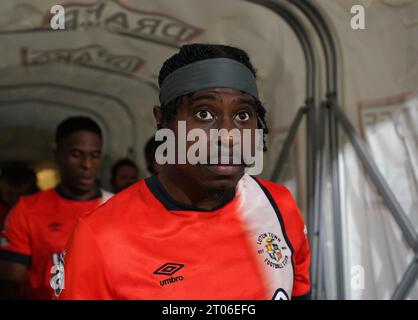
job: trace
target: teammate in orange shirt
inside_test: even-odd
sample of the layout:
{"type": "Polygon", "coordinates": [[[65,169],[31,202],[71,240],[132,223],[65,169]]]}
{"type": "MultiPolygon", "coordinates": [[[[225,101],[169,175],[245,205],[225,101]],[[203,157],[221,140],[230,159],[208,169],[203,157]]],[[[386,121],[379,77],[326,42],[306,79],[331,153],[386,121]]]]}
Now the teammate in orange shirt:
{"type": "MultiPolygon", "coordinates": [[[[310,292],[309,271],[310,253],[303,220],[292,196],[285,187],[253,177],[245,173],[245,163],[222,165],[203,162],[182,164],[164,164],[158,174],[142,180],[116,195],[104,205],[82,216],[58,266],[62,277],[60,299],[285,299],[306,297],[310,292]]],[[[258,127],[266,134],[265,110],[258,98],[254,70],[245,51],[232,47],[217,45],[194,44],[183,46],[180,51],[165,62],[159,76],[161,107],[153,108],[158,128],[169,128],[180,138],[178,121],[186,121],[187,131],[198,128],[209,134],[209,129],[249,129],[255,131],[258,127]]],[[[194,142],[182,141],[189,147],[194,142]]],[[[229,146],[234,142],[228,137],[229,146]]]]}
{"type": "Polygon", "coordinates": [[[22,198],[9,214],[6,223],[5,229],[0,240],[0,291],[3,298],[20,297],[34,299],[50,299],[52,292],[50,282],[52,265],[57,263],[59,256],[71,234],[81,213],[93,209],[109,198],[110,194],[99,189],[96,183],[96,176],[101,164],[102,135],[100,127],[91,119],[84,117],[74,117],[64,120],[58,127],[56,133],[56,147],[55,154],[61,177],[61,183],[55,188],[22,198]]]}
{"type": "Polygon", "coordinates": [[[0,178],[0,231],[3,229],[5,220],[9,211],[18,201],[20,196],[32,194],[38,192],[36,173],[24,163],[17,161],[10,163],[1,169],[0,178]]]}

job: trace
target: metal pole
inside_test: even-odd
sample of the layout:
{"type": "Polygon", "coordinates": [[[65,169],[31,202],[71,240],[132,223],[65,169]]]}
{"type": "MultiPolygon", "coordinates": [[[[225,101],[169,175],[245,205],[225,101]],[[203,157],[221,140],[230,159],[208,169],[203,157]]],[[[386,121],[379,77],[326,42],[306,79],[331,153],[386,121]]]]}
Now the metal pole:
{"type": "Polygon", "coordinates": [[[326,114],[323,106],[318,109],[316,122],[317,126],[317,132],[316,139],[317,141],[315,155],[316,158],[315,163],[315,171],[314,202],[313,215],[314,219],[311,222],[313,226],[310,237],[311,255],[311,268],[312,290],[312,297],[316,299],[319,297],[320,291],[321,278],[320,276],[322,272],[321,265],[322,262],[320,249],[321,247],[320,237],[322,209],[322,179],[324,144],[324,139],[325,123],[324,118],[326,114]]]}
{"type": "Polygon", "coordinates": [[[271,180],[273,181],[277,181],[281,175],[283,168],[288,156],[292,142],[293,142],[299,126],[301,122],[303,115],[306,113],[307,109],[306,107],[301,107],[298,111],[297,115],[293,121],[286,138],[278,159],[272,173],[271,180]]]}
{"type": "MultiPolygon", "coordinates": [[[[314,192],[316,177],[315,178],[314,162],[316,161],[315,150],[315,139],[313,137],[316,129],[315,124],[316,83],[317,77],[316,68],[317,62],[315,58],[314,49],[310,35],[305,26],[294,12],[288,8],[289,0],[278,0],[274,1],[268,0],[244,0],[246,1],[259,4],[270,9],[278,14],[287,22],[294,32],[300,42],[304,55],[306,66],[306,96],[305,105],[313,108],[306,110],[307,114],[307,204],[308,220],[315,220],[314,214],[315,200],[314,192]]],[[[272,181],[277,181],[282,172],[283,167],[291,146],[286,143],[294,140],[295,129],[293,132],[289,132],[288,136],[277,161],[271,177],[272,181]]],[[[303,115],[298,113],[294,122],[300,122],[303,115]]],[[[312,222],[307,225],[312,229],[312,222]]]]}
{"type": "Polygon", "coordinates": [[[413,260],[406,271],[401,281],[397,287],[392,297],[393,300],[398,300],[405,299],[412,288],[412,286],[416,283],[418,276],[418,254],[416,254],[413,260]]]}
{"type": "MultiPolygon", "coordinates": [[[[333,115],[332,106],[337,102],[338,84],[338,67],[336,49],[333,37],[325,20],[313,3],[303,0],[287,0],[299,8],[312,24],[316,31],[321,43],[325,58],[326,84],[327,97],[326,102],[330,108],[330,126],[329,130],[330,140],[330,149],[332,172],[331,170],[332,177],[333,211],[335,228],[335,248],[337,268],[337,299],[345,299],[345,290],[343,254],[341,226],[341,209],[339,184],[340,182],[339,176],[338,143],[338,125],[333,115]]],[[[319,179],[316,175],[315,179],[319,179]]]]}
{"type": "Polygon", "coordinates": [[[276,13],[282,18],[283,18],[290,27],[298,39],[302,49],[304,56],[306,67],[306,101],[311,99],[315,101],[316,95],[315,86],[316,74],[316,64],[314,51],[314,47],[308,33],[306,28],[297,15],[292,12],[287,6],[281,3],[286,1],[258,0],[242,0],[244,1],[257,4],[265,7],[276,13]]]}
{"type": "MultiPolygon", "coordinates": [[[[347,134],[360,160],[373,182],[401,229],[408,243],[418,255],[418,236],[415,229],[405,213],[371,157],[365,145],[358,135],[345,115],[336,104],[331,106],[333,115],[339,120],[347,134]]],[[[319,37],[323,46],[326,61],[327,89],[327,93],[328,97],[333,96],[335,97],[334,101],[337,102],[338,82],[338,69],[337,58],[334,41],[326,22],[316,7],[311,2],[302,0],[289,0],[301,9],[311,21],[317,31],[319,37]]],[[[395,292],[394,297],[402,296],[403,292],[410,285],[412,281],[411,277],[412,271],[408,270],[408,274],[406,274],[395,292]]]]}
{"type": "Polygon", "coordinates": [[[334,106],[334,114],[341,124],[346,133],[367,173],[376,187],[379,193],[392,214],[394,218],[400,227],[408,243],[417,254],[418,252],[418,236],[414,227],[382,175],[372,158],[363,140],[359,137],[354,128],[344,113],[338,106],[334,106]]]}
{"type": "Polygon", "coordinates": [[[342,230],[341,213],[340,185],[339,172],[339,156],[338,133],[338,124],[334,115],[334,106],[332,102],[329,106],[329,128],[330,150],[331,177],[332,189],[332,206],[333,210],[334,236],[334,244],[336,268],[337,272],[336,274],[337,278],[337,299],[341,300],[345,298],[344,263],[342,230]]]}
{"type": "MultiPolygon", "coordinates": [[[[418,250],[418,237],[415,230],[392,192],[377,168],[370,155],[365,145],[341,110],[336,106],[338,88],[337,57],[335,48],[334,40],[326,22],[316,7],[308,1],[302,0],[287,0],[299,8],[310,21],[314,27],[320,39],[325,56],[327,95],[327,101],[332,109],[330,115],[341,123],[362,163],[389,209],[402,230],[409,245],[417,252],[418,250]],[[335,97],[330,102],[330,96],[335,97]]],[[[312,47],[304,29],[299,23],[294,24],[293,14],[289,15],[293,18],[289,20],[288,12],[281,14],[294,30],[300,41],[304,52],[308,70],[313,59],[311,59],[312,47]]],[[[412,281],[410,276],[411,272],[408,272],[403,279],[393,297],[403,296],[402,290],[405,290],[404,284],[412,281]]],[[[246,0],[248,1],[258,3],[270,8],[279,14],[284,8],[276,7],[269,1],[246,0]]],[[[314,88],[313,83],[308,79],[314,79],[311,74],[307,78],[307,93],[314,88]]],[[[338,140],[336,139],[333,144],[333,148],[334,160],[338,158],[338,151],[335,157],[335,150],[338,150],[338,140]]],[[[333,170],[334,179],[339,173],[337,164],[337,170],[333,170]]],[[[337,125],[334,124],[330,133],[336,129],[337,125]]],[[[339,195],[339,191],[334,190],[334,194],[339,195]]],[[[337,220],[341,221],[341,216],[337,220]]],[[[325,276],[327,273],[324,268],[325,276]]],[[[341,206],[337,203],[337,207],[341,206]]],[[[318,272],[322,272],[320,268],[318,272]]]]}
{"type": "Polygon", "coordinates": [[[336,49],[335,43],[334,39],[326,22],[321,14],[313,3],[309,1],[303,0],[287,0],[292,4],[302,11],[305,16],[309,19],[316,31],[322,46],[325,57],[326,85],[328,94],[334,93],[335,95],[338,91],[338,67],[336,49]]]}
{"type": "Polygon", "coordinates": [[[308,226],[309,236],[311,242],[314,231],[314,222],[315,218],[314,214],[315,200],[315,179],[316,181],[315,172],[315,163],[316,157],[315,153],[316,149],[316,138],[315,133],[316,129],[316,113],[315,107],[312,102],[307,106],[306,131],[306,175],[307,191],[306,195],[308,226]]]}

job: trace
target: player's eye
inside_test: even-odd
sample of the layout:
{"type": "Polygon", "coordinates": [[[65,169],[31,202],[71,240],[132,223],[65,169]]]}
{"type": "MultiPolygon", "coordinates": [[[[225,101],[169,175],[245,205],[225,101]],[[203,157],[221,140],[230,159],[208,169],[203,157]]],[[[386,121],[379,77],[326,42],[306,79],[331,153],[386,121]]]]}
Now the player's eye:
{"type": "Polygon", "coordinates": [[[70,152],[70,154],[72,157],[79,158],[83,155],[82,154],[81,152],[77,150],[74,150],[70,152]]]}
{"type": "Polygon", "coordinates": [[[248,121],[250,119],[250,115],[249,112],[245,111],[241,111],[236,115],[236,119],[243,122],[248,121]]]}
{"type": "Polygon", "coordinates": [[[210,121],[214,119],[214,117],[210,111],[206,110],[201,110],[197,112],[196,111],[195,115],[199,120],[206,121],[210,121]]]}
{"type": "Polygon", "coordinates": [[[101,153],[99,152],[93,152],[92,154],[92,158],[95,159],[97,159],[101,157],[101,153]]]}

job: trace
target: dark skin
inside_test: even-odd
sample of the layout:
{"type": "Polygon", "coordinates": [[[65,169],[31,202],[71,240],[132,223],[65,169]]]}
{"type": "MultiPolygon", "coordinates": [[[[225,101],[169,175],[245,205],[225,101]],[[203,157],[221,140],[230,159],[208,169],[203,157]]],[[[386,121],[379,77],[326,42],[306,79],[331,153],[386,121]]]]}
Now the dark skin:
{"type": "Polygon", "coordinates": [[[160,165],[155,161],[154,154],[151,155],[153,156],[147,156],[146,158],[147,168],[148,172],[155,175],[159,173],[161,170],[162,166],[160,165]]]}
{"type": "MultiPolygon", "coordinates": [[[[203,89],[193,94],[191,98],[184,97],[177,109],[176,116],[167,123],[162,122],[161,110],[158,106],[154,108],[154,115],[158,126],[172,129],[177,137],[178,132],[177,121],[186,121],[186,133],[195,128],[203,129],[209,137],[209,129],[220,129],[224,128],[229,131],[235,128],[242,133],[242,129],[257,129],[257,121],[256,105],[253,97],[238,90],[226,88],[203,89]]],[[[224,204],[226,199],[233,193],[238,182],[244,174],[245,165],[208,165],[202,164],[194,165],[188,164],[180,165],[163,165],[158,177],[161,183],[173,199],[183,204],[209,210],[224,204]]],[[[195,142],[189,140],[185,145],[188,149],[195,142]]],[[[232,147],[232,137],[228,137],[228,141],[232,147]]]]}
{"type": "Polygon", "coordinates": [[[128,187],[134,183],[138,180],[138,170],[134,167],[127,165],[123,166],[121,166],[117,171],[115,176],[113,179],[112,183],[115,194],[116,193],[121,191],[128,187]]]}
{"type": "MultiPolygon", "coordinates": [[[[81,201],[86,201],[95,198],[98,192],[98,187],[95,180],[101,164],[101,152],[102,142],[100,137],[96,134],[89,131],[77,131],[62,139],[59,143],[55,151],[56,160],[61,174],[61,186],[64,193],[74,199],[81,201]]],[[[28,273],[28,266],[18,263],[0,260],[0,299],[14,299],[19,298],[19,287],[26,282],[28,273]]]]}
{"type": "Polygon", "coordinates": [[[97,195],[98,187],[95,180],[101,165],[101,154],[102,142],[100,137],[96,134],[89,131],[79,131],[71,134],[60,141],[55,151],[56,160],[59,168],[61,179],[61,186],[64,193],[79,201],[91,200],[97,195]]]}

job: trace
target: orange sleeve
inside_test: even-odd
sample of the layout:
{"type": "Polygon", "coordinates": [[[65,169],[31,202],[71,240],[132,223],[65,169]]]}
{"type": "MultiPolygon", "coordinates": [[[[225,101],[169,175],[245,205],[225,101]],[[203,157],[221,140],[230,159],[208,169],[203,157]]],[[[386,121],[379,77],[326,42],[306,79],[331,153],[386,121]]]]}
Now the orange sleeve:
{"type": "MultiPolygon", "coordinates": [[[[301,213],[290,191],[282,185],[283,191],[282,199],[286,198],[286,204],[281,206],[286,210],[286,214],[283,212],[286,216],[285,223],[286,227],[290,227],[287,230],[292,243],[294,252],[293,251],[294,273],[294,281],[292,293],[292,299],[305,296],[304,299],[310,292],[310,260],[311,258],[306,226],[301,213]]],[[[283,202],[283,200],[279,202],[283,202]]]]}
{"type": "Polygon", "coordinates": [[[0,259],[6,260],[23,264],[29,266],[31,261],[31,256],[32,252],[31,247],[31,241],[30,226],[27,219],[27,210],[24,199],[21,199],[18,203],[9,213],[6,219],[4,229],[1,235],[0,244],[0,259]]]}
{"type": "Polygon", "coordinates": [[[292,293],[292,298],[308,295],[310,291],[310,280],[309,276],[310,260],[310,251],[307,236],[303,232],[303,239],[301,244],[298,248],[294,248],[294,264],[295,270],[294,283],[292,293]]]}
{"type": "Polygon", "coordinates": [[[103,253],[99,245],[87,223],[80,219],[78,224],[67,246],[64,257],[64,281],[62,290],[59,296],[59,300],[109,299],[113,298],[112,290],[107,278],[106,269],[104,264],[103,253]]]}

